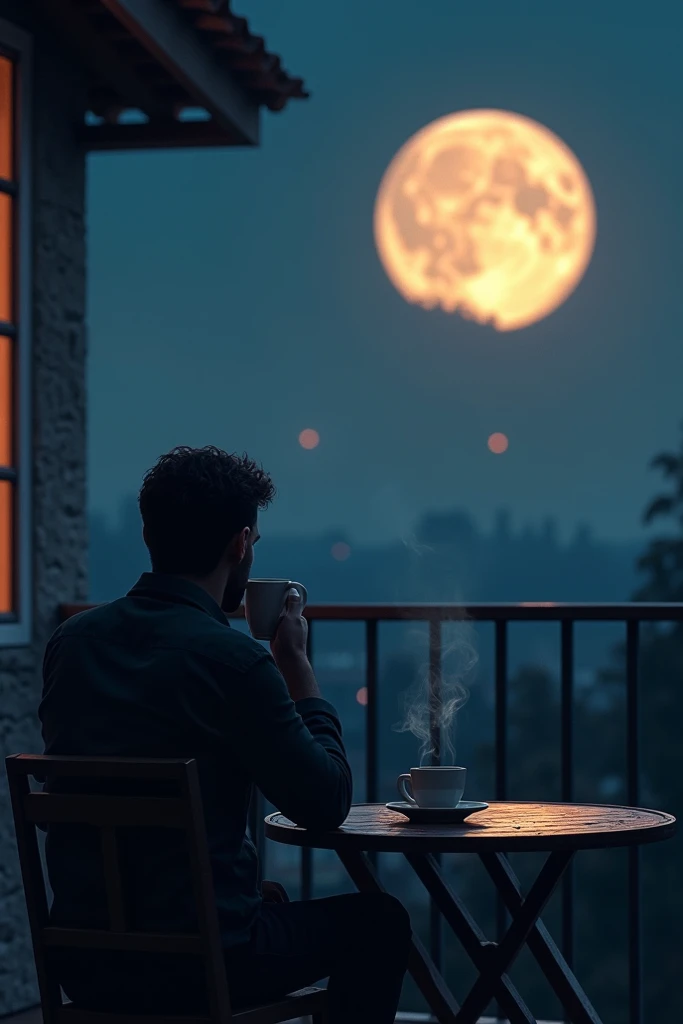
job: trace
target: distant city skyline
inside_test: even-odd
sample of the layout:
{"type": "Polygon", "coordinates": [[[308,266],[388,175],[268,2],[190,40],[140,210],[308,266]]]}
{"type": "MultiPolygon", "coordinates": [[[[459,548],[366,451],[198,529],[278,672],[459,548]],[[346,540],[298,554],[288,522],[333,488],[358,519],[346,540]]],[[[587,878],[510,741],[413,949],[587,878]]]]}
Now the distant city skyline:
{"type": "Polygon", "coordinates": [[[659,482],[647,467],[654,453],[677,445],[683,409],[679,384],[683,371],[679,300],[683,229],[679,179],[683,138],[676,130],[683,79],[677,48],[683,11],[654,3],[645,19],[638,7],[578,0],[570,12],[532,2],[521,12],[501,1],[468,10],[444,2],[427,5],[417,18],[409,4],[326,6],[303,0],[286,5],[244,3],[244,12],[307,81],[313,98],[266,120],[260,149],[92,156],[89,175],[90,313],[89,504],[111,514],[161,452],[180,443],[246,450],[272,472],[280,495],[264,521],[274,535],[304,534],[339,527],[364,544],[402,536],[427,509],[468,508],[485,527],[504,504],[521,523],[555,516],[564,537],[584,520],[600,537],[627,540],[643,537],[640,514],[659,482]],[[597,203],[598,241],[591,264],[574,294],[554,314],[523,330],[502,334],[452,315],[408,305],[389,283],[374,249],[372,215],[379,182],[392,157],[413,133],[443,114],[482,106],[517,111],[549,127],[573,150],[589,177],[597,203]],[[491,435],[505,434],[510,446],[500,455],[488,448],[491,435]],[[319,444],[303,449],[298,439],[304,429],[318,432],[319,444]]]}
{"type": "MultiPolygon", "coordinates": [[[[398,517],[394,516],[380,525],[375,534],[365,530],[355,531],[338,518],[307,525],[302,522],[290,524],[277,515],[277,495],[273,506],[259,515],[261,529],[265,536],[276,541],[329,537],[331,542],[343,549],[349,544],[365,547],[389,545],[399,542],[409,546],[416,542],[416,531],[427,516],[463,515],[470,519],[476,531],[483,537],[495,537],[505,529],[513,536],[520,537],[526,535],[538,536],[551,534],[555,543],[562,547],[568,547],[579,538],[602,544],[632,547],[636,550],[643,549],[651,536],[664,532],[660,524],[645,526],[640,515],[632,533],[620,535],[613,531],[601,532],[598,526],[586,517],[571,522],[556,514],[538,509],[529,516],[518,515],[512,506],[498,505],[486,515],[479,515],[465,505],[425,505],[403,528],[390,532],[387,523],[399,524],[398,517]]],[[[104,507],[91,504],[90,512],[110,528],[118,529],[126,519],[129,523],[132,511],[138,518],[137,491],[131,490],[104,507]]],[[[643,508],[654,492],[663,490],[654,485],[643,504],[643,508]]],[[[345,561],[348,555],[342,552],[336,560],[345,561]]]]}
{"type": "MultiPolygon", "coordinates": [[[[386,539],[378,544],[359,543],[339,530],[298,536],[278,536],[264,528],[254,564],[255,575],[297,579],[306,585],[311,603],[420,602],[592,601],[628,601],[644,580],[637,569],[637,558],[645,552],[644,544],[604,541],[578,529],[570,541],[562,543],[551,520],[533,529],[517,523],[502,509],[493,530],[482,531],[464,509],[454,509],[445,515],[432,511],[416,524],[410,537],[386,539]]],[[[127,592],[141,573],[149,569],[149,557],[142,540],[138,510],[132,495],[122,508],[117,524],[92,514],[90,525],[90,600],[110,601],[127,592]]],[[[519,624],[511,631],[510,666],[534,662],[555,666],[559,634],[555,626],[519,624]]],[[[357,663],[348,664],[349,651],[362,658],[364,634],[359,628],[320,623],[315,626],[316,665],[328,664],[324,658],[343,654],[343,664],[332,659],[328,666],[358,672],[357,663]]],[[[576,627],[581,637],[577,670],[583,674],[607,660],[612,646],[622,634],[614,623],[576,627]]],[[[420,660],[426,657],[426,632],[421,638],[414,622],[403,630],[383,626],[381,646],[383,659],[394,649],[406,649],[420,660]]],[[[492,665],[489,648],[492,638],[483,627],[480,649],[482,669],[492,665]]]]}

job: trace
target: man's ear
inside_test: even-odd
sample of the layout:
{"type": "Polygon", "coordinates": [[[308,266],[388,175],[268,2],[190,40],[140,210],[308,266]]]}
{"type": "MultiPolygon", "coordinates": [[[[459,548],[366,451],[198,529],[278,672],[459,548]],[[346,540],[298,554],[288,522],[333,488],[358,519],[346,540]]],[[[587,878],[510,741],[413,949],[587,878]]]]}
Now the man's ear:
{"type": "Polygon", "coordinates": [[[237,533],[229,540],[223,553],[223,557],[229,565],[234,566],[241,564],[247,554],[248,543],[251,532],[250,528],[247,527],[237,533]]]}
{"type": "Polygon", "coordinates": [[[237,550],[238,562],[241,563],[245,558],[251,533],[251,528],[246,527],[238,534],[237,550]]]}

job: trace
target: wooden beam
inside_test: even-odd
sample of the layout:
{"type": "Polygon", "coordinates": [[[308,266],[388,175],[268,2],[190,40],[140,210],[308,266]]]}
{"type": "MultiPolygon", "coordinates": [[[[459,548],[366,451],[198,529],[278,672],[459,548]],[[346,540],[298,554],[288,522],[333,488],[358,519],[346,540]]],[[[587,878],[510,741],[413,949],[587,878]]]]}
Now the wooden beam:
{"type": "Polygon", "coordinates": [[[169,118],[163,120],[159,119],[143,124],[120,124],[84,125],[78,135],[88,151],[95,151],[177,148],[244,146],[242,137],[228,131],[214,121],[177,121],[169,118]]]}
{"type": "Polygon", "coordinates": [[[168,71],[187,91],[197,105],[209,111],[215,121],[229,134],[238,136],[241,145],[257,145],[259,141],[259,105],[236,80],[229,68],[220,66],[209,46],[203,45],[198,34],[180,10],[165,0],[101,0],[103,5],[168,71]]]}
{"type": "Polygon", "coordinates": [[[182,8],[213,12],[219,10],[226,5],[226,0],[177,0],[182,8]]]}
{"type": "Polygon", "coordinates": [[[43,13],[50,19],[66,38],[87,68],[124,101],[123,105],[141,109],[150,117],[169,116],[169,108],[125,60],[120,57],[114,46],[94,29],[87,17],[77,10],[71,0],[60,0],[59,4],[52,0],[39,0],[39,5],[43,13]]]}

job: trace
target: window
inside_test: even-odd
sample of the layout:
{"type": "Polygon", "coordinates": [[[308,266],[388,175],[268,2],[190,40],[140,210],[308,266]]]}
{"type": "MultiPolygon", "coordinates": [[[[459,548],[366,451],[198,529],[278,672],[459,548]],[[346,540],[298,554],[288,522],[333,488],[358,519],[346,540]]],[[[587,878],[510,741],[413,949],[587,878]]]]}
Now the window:
{"type": "Polygon", "coordinates": [[[30,394],[30,222],[31,205],[29,176],[28,85],[30,78],[30,41],[28,36],[11,25],[0,20],[0,645],[27,643],[30,638],[31,590],[30,557],[30,412],[28,406],[30,394]]]}

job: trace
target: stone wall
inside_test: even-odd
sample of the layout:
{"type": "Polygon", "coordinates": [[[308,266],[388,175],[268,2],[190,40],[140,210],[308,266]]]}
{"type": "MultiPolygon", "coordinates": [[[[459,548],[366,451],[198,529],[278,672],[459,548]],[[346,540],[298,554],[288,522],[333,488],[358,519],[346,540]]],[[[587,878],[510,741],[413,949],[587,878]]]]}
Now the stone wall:
{"type": "MultiPolygon", "coordinates": [[[[41,23],[32,23],[34,5],[21,0],[0,0],[0,17],[34,34],[33,229],[33,454],[32,477],[33,499],[34,615],[32,645],[12,649],[0,648],[0,755],[42,750],[36,711],[40,695],[42,651],[56,624],[59,603],[85,599],[87,594],[85,327],[85,155],[75,141],[74,128],[82,119],[85,106],[85,84],[81,71],[41,23]]],[[[3,764],[0,771],[0,1015],[15,1012],[39,1002],[3,764]]]]}

